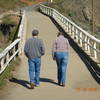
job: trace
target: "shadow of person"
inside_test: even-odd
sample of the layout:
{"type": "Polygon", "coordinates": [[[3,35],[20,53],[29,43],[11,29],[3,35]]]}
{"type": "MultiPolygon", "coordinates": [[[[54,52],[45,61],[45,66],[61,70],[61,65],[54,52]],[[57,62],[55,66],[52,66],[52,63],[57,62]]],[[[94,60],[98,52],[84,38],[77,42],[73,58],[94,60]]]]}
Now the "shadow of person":
{"type": "MultiPolygon", "coordinates": [[[[24,80],[20,80],[16,78],[12,78],[8,81],[15,83],[16,83],[23,86],[28,89],[32,89],[29,87],[30,83],[29,82],[24,80]]],[[[40,78],[40,82],[46,82],[51,83],[57,85],[58,85],[54,80],[47,78],[40,78]]]]}
{"type": "Polygon", "coordinates": [[[57,85],[58,85],[54,80],[47,78],[40,78],[40,82],[46,82],[51,83],[57,85]]]}
{"type": "Polygon", "coordinates": [[[8,81],[15,83],[16,83],[25,87],[28,89],[31,89],[29,88],[31,87],[27,86],[31,84],[29,82],[24,80],[20,80],[16,78],[12,78],[8,81]]]}

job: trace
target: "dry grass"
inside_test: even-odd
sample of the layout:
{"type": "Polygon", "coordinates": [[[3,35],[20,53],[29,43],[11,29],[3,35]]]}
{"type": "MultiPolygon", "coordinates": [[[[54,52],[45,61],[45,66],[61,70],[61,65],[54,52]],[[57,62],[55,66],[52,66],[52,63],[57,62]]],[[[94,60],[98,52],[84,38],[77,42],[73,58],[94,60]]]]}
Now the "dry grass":
{"type": "MultiPolygon", "coordinates": [[[[90,17],[92,16],[91,9],[92,9],[91,7],[92,3],[90,2],[93,0],[53,0],[54,2],[54,3],[50,5],[52,7],[56,9],[60,12],[65,16],[66,16],[80,26],[87,31],[90,31],[88,32],[92,33],[91,30],[91,23],[87,20],[86,20],[84,15],[83,13],[83,9],[87,7],[89,9],[90,13],[90,17]]],[[[92,35],[99,37],[100,39],[100,0],[94,0],[94,13],[95,27],[95,34],[92,35]]]]}
{"type": "Polygon", "coordinates": [[[48,0],[19,0],[22,2],[28,4],[26,5],[31,5],[35,4],[46,1],[48,0]]]}
{"type": "Polygon", "coordinates": [[[10,9],[14,9],[25,6],[26,5],[19,0],[0,0],[0,8],[7,9],[7,10],[10,9]]]}

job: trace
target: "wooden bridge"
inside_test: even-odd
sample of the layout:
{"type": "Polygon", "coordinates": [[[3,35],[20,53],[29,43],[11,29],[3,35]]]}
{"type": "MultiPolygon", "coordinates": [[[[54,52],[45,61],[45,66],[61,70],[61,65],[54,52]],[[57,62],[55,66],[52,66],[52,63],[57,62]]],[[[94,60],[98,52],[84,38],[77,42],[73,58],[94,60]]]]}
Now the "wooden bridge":
{"type": "Polygon", "coordinates": [[[99,40],[92,36],[87,32],[82,29],[74,23],[62,15],[57,11],[54,9],[41,5],[40,6],[40,10],[42,13],[39,12],[34,10],[28,11],[23,11],[22,17],[22,21],[19,30],[18,39],[14,41],[11,45],[4,50],[2,54],[0,54],[0,73],[4,73],[3,72],[9,63],[13,58],[16,58],[16,55],[19,56],[21,55],[21,62],[20,67],[18,71],[14,77],[10,80],[9,85],[10,88],[5,89],[6,92],[1,95],[0,100],[52,100],[100,100],[100,70],[100,65],[99,67],[100,60],[99,55],[100,57],[100,49],[97,47],[100,46],[100,40],[99,40]],[[46,52],[45,56],[42,59],[41,77],[40,80],[41,83],[39,87],[37,87],[33,90],[28,89],[29,82],[27,81],[29,80],[28,69],[27,59],[23,54],[23,48],[26,40],[31,37],[31,33],[34,28],[38,29],[40,34],[39,35],[40,38],[42,38],[45,44],[46,52]],[[51,49],[53,40],[56,38],[57,33],[60,29],[61,30],[66,33],[66,38],[68,38],[70,43],[70,53],[68,66],[67,71],[67,83],[65,88],[57,86],[56,69],[56,65],[51,56],[51,49]],[[9,53],[12,52],[12,54],[9,53]]]}

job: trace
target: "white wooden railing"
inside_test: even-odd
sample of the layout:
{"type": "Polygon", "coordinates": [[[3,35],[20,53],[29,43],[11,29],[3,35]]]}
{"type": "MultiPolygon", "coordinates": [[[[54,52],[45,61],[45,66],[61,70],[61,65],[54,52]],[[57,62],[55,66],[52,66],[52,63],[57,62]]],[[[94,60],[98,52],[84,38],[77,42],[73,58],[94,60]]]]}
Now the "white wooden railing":
{"type": "Polygon", "coordinates": [[[25,10],[24,12],[23,10],[21,24],[20,25],[18,34],[18,38],[11,44],[2,52],[0,54],[0,75],[2,73],[9,64],[11,60],[16,58],[16,56],[18,56],[22,53],[24,40],[25,40],[24,37],[26,36],[24,36],[26,32],[26,28],[27,22],[25,10]]]}
{"type": "Polygon", "coordinates": [[[43,11],[43,13],[48,15],[54,19],[64,30],[67,34],[71,36],[71,37],[83,50],[93,58],[98,59],[100,62],[100,58],[97,56],[100,56],[100,40],[91,35],[87,32],[81,28],[73,22],[61,14],[56,10],[52,8],[42,5],[40,5],[40,9],[42,13],[43,11]]]}

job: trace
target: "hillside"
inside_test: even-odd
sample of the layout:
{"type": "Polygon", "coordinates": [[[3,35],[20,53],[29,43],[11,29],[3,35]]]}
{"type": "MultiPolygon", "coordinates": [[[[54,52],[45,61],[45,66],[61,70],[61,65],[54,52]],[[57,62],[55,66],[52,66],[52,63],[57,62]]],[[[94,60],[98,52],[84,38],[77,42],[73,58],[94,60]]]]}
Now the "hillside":
{"type": "Polygon", "coordinates": [[[94,18],[95,28],[94,26],[95,32],[93,33],[91,32],[92,28],[92,3],[91,1],[93,0],[52,0],[55,1],[51,4],[49,4],[49,6],[54,8],[56,9],[61,13],[73,21],[87,31],[91,34],[98,38],[100,38],[100,0],[94,0],[94,18]]]}
{"type": "Polygon", "coordinates": [[[10,15],[7,15],[1,19],[0,26],[0,51],[1,51],[15,39],[16,39],[18,28],[21,18],[19,16],[8,14],[10,15]]]}
{"type": "Polygon", "coordinates": [[[3,11],[1,10],[5,11],[4,10],[14,9],[25,6],[26,4],[22,2],[19,0],[0,0],[0,10],[3,11]]]}
{"type": "Polygon", "coordinates": [[[0,0],[0,14],[5,12],[6,11],[10,10],[14,10],[24,7],[28,6],[39,3],[39,2],[43,2],[48,0],[0,0]]]}

